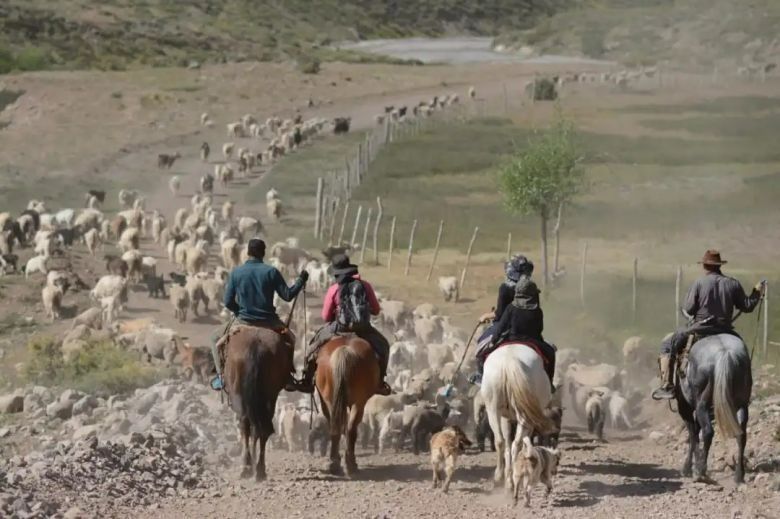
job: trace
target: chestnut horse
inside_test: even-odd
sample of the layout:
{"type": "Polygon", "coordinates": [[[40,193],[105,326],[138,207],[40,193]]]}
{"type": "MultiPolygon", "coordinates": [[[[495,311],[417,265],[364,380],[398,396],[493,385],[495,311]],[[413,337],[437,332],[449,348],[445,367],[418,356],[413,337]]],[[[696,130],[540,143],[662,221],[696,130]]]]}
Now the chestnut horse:
{"type": "Polygon", "coordinates": [[[367,341],[355,336],[340,336],[332,339],[323,346],[318,354],[315,380],[325,416],[329,420],[331,443],[329,472],[338,475],[342,474],[339,451],[341,436],[346,433],[347,442],[345,456],[346,474],[352,477],[356,472],[355,446],[358,427],[362,420],[365,404],[374,394],[379,385],[379,365],[373,350],[367,341]]]}
{"type": "Polygon", "coordinates": [[[273,418],[279,393],[285,386],[292,367],[292,357],[290,347],[278,333],[264,328],[243,326],[232,332],[225,348],[225,364],[224,375],[231,408],[236,412],[239,431],[243,444],[243,458],[244,464],[241,477],[250,477],[253,472],[253,463],[256,458],[256,466],[254,470],[256,480],[261,481],[266,478],[265,451],[267,440],[274,433],[273,418]],[[260,440],[260,449],[257,453],[257,444],[260,440]]]}

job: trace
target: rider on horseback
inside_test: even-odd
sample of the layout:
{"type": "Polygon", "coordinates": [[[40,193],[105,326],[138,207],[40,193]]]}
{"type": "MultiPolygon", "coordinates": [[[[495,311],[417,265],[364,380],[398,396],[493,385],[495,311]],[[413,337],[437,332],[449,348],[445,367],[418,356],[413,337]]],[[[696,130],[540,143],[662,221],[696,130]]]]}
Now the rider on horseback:
{"type": "Polygon", "coordinates": [[[748,296],[738,280],[723,275],[720,267],[727,263],[717,250],[707,250],[700,262],[706,273],[692,285],[683,304],[682,311],[690,320],[688,324],[680,328],[663,341],[659,361],[660,376],[662,386],[651,393],[654,399],[671,399],[675,397],[673,378],[675,356],[686,344],[690,335],[694,334],[698,338],[720,334],[731,334],[739,337],[733,327],[734,318],[733,313],[735,308],[744,313],[751,313],[760,301],[765,289],[765,282],[759,282],[748,296]]]}
{"type": "Polygon", "coordinates": [[[491,346],[492,339],[499,322],[505,310],[514,300],[516,284],[521,276],[531,276],[534,267],[533,263],[524,256],[517,254],[505,263],[505,270],[506,278],[501,284],[498,289],[498,294],[497,303],[494,310],[485,314],[480,317],[480,323],[491,323],[482,333],[477,342],[477,352],[476,352],[479,369],[479,373],[473,374],[469,379],[471,383],[478,383],[477,379],[480,378],[482,361],[480,352],[491,346]]]}
{"type": "Polygon", "coordinates": [[[386,339],[370,322],[370,315],[378,315],[381,309],[372,286],[360,278],[357,265],[351,264],[347,255],[337,254],[332,259],[331,271],[336,281],[326,292],[322,310],[322,318],[328,323],[317,331],[310,344],[310,351],[306,358],[303,376],[297,390],[309,393],[313,392],[313,381],[319,349],[332,338],[343,333],[352,333],[365,340],[371,345],[378,358],[380,367],[380,383],[377,394],[389,395],[392,391],[384,380],[386,375],[390,346],[386,339]]]}
{"type": "Polygon", "coordinates": [[[497,348],[501,343],[529,341],[536,345],[546,359],[545,368],[552,384],[555,362],[555,348],[544,341],[542,336],[543,326],[543,313],[539,303],[539,289],[530,278],[534,265],[521,256],[523,263],[522,274],[514,284],[514,296],[512,301],[503,311],[500,317],[491,328],[492,332],[490,339],[481,344],[477,352],[477,364],[478,372],[470,378],[472,383],[480,383],[484,369],[484,364],[487,356],[497,348]]]}
{"type": "MultiPolygon", "coordinates": [[[[292,360],[295,341],[294,335],[279,318],[273,303],[275,293],[284,301],[292,301],[304,287],[309,277],[305,269],[290,288],[277,268],[263,262],[266,249],[266,243],[260,239],[250,239],[247,246],[248,260],[242,265],[234,269],[229,275],[225,289],[224,305],[235,317],[236,324],[271,329],[282,335],[290,347],[290,356],[292,360]]],[[[222,381],[220,348],[224,345],[224,340],[214,341],[212,351],[219,375],[211,384],[216,389],[221,389],[222,381]]],[[[298,384],[291,372],[287,388],[288,391],[296,390],[298,384]]]]}

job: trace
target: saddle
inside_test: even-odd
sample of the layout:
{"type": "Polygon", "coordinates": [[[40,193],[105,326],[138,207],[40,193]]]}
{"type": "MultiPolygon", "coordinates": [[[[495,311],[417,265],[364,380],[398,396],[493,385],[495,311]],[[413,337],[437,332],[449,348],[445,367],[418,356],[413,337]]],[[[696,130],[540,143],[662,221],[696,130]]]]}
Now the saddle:
{"type": "Polygon", "coordinates": [[[543,361],[544,365],[549,365],[550,361],[544,354],[539,344],[535,340],[529,339],[525,339],[521,341],[505,341],[498,344],[495,349],[488,353],[487,357],[488,356],[502,347],[510,345],[522,345],[532,349],[540,356],[543,361]]]}
{"type": "Polygon", "coordinates": [[[290,347],[294,347],[294,339],[292,339],[290,330],[286,327],[279,328],[270,326],[264,323],[250,324],[235,322],[230,328],[226,330],[223,336],[217,340],[216,345],[220,364],[219,369],[219,373],[224,373],[224,367],[226,363],[226,347],[232,337],[241,332],[248,329],[255,329],[260,328],[270,330],[286,338],[290,347]]]}

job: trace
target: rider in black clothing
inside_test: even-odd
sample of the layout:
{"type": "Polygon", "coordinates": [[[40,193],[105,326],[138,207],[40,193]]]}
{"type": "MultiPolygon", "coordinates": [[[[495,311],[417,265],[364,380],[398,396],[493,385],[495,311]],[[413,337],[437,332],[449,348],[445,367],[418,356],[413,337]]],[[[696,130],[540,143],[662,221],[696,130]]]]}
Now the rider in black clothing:
{"type": "Polygon", "coordinates": [[[539,304],[539,290],[534,282],[529,277],[523,276],[517,283],[513,303],[507,307],[496,328],[490,352],[503,342],[519,342],[530,341],[537,345],[546,359],[545,369],[552,384],[555,364],[555,348],[547,343],[542,336],[544,325],[544,319],[543,312],[539,304]]]}
{"type": "MultiPolygon", "coordinates": [[[[485,359],[489,353],[493,351],[500,342],[498,329],[502,327],[501,322],[505,317],[507,312],[512,308],[516,299],[516,287],[521,279],[530,280],[534,267],[533,263],[524,256],[516,255],[505,265],[506,279],[499,287],[497,304],[494,312],[483,315],[480,319],[483,322],[493,322],[479,338],[476,355],[477,359],[477,372],[469,378],[470,382],[475,383],[481,382],[485,359]]],[[[539,331],[533,334],[539,336],[539,342],[543,343],[541,336],[541,323],[543,319],[540,308],[538,308],[538,293],[535,297],[538,311],[539,331]]],[[[554,349],[544,343],[551,352],[554,358],[554,349]]],[[[535,330],[535,326],[531,326],[530,330],[535,330]]],[[[537,286],[531,282],[533,288],[537,286]]]]}

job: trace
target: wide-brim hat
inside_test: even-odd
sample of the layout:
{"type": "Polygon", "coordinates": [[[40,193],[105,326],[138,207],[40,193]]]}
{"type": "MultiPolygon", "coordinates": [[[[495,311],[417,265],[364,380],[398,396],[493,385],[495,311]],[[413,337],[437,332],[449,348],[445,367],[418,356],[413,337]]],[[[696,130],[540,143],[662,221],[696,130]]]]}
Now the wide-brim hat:
{"type": "Polygon", "coordinates": [[[331,265],[328,269],[331,275],[336,276],[351,273],[356,273],[358,268],[357,265],[350,263],[349,257],[345,254],[338,254],[332,257],[331,265]]]}
{"type": "Polygon", "coordinates": [[[717,250],[711,249],[706,251],[701,261],[697,262],[702,265],[719,266],[724,265],[728,263],[727,261],[722,259],[719,251],[717,250]]]}

